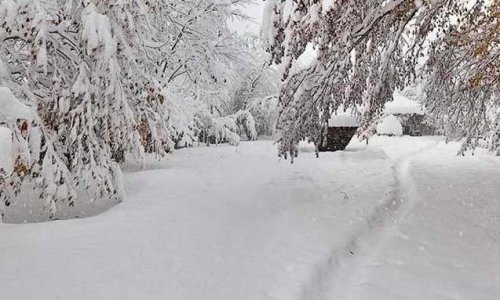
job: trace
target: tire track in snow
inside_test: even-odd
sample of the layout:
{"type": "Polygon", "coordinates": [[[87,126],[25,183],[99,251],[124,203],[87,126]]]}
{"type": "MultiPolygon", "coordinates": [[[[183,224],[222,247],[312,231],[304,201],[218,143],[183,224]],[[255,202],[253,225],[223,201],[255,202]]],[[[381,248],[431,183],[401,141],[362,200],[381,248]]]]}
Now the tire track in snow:
{"type": "Polygon", "coordinates": [[[392,183],[388,188],[387,195],[382,203],[378,205],[370,215],[366,218],[364,226],[358,229],[348,238],[343,246],[332,251],[329,256],[318,264],[308,282],[303,288],[299,299],[306,300],[349,299],[355,291],[353,288],[360,283],[359,278],[360,266],[370,253],[378,253],[383,246],[391,236],[390,232],[396,229],[400,221],[404,219],[417,200],[412,190],[413,186],[412,179],[408,169],[413,159],[437,146],[438,142],[433,142],[426,146],[394,160],[392,167],[392,183]],[[356,253],[364,253],[364,259],[356,253]]]}

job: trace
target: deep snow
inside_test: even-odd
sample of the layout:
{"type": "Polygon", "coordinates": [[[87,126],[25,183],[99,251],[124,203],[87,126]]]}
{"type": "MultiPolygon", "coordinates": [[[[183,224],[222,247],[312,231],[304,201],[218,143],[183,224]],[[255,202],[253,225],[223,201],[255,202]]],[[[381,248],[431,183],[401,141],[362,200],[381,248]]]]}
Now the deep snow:
{"type": "Polygon", "coordinates": [[[384,112],[387,114],[412,114],[423,115],[425,114],[425,110],[423,106],[417,102],[409,99],[405,97],[397,92],[395,92],[393,96],[393,100],[385,103],[385,108],[384,112]]]}
{"type": "Polygon", "coordinates": [[[339,111],[341,112],[337,112],[331,116],[328,122],[328,126],[331,127],[360,127],[361,123],[358,117],[357,117],[350,111],[345,111],[347,112],[339,111]]]}
{"type": "Polygon", "coordinates": [[[148,171],[128,171],[125,175],[128,199],[110,211],[93,218],[37,224],[17,225],[0,224],[0,299],[7,299],[348,299],[497,299],[500,294],[500,185],[500,161],[482,153],[469,157],[455,157],[457,145],[443,145],[438,138],[398,138],[376,137],[369,146],[353,143],[345,152],[323,153],[316,160],[312,146],[304,145],[298,158],[293,165],[276,157],[276,147],[270,142],[246,142],[237,147],[225,146],[195,148],[178,151],[163,162],[150,164],[148,171]]]}

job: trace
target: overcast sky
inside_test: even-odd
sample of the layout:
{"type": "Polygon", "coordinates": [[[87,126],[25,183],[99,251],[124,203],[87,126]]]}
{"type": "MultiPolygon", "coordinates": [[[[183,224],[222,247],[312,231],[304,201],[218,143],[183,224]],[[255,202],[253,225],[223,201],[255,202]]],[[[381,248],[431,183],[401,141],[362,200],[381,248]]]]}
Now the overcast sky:
{"type": "MultiPolygon", "coordinates": [[[[250,34],[259,35],[262,26],[263,12],[266,2],[262,0],[253,0],[253,2],[242,9],[244,13],[245,13],[253,19],[249,21],[235,20],[228,23],[230,27],[241,35],[246,34],[250,34]]],[[[313,50],[312,47],[308,47],[304,53],[299,57],[298,62],[301,65],[306,66],[312,63],[316,55],[316,51],[313,50]]]]}

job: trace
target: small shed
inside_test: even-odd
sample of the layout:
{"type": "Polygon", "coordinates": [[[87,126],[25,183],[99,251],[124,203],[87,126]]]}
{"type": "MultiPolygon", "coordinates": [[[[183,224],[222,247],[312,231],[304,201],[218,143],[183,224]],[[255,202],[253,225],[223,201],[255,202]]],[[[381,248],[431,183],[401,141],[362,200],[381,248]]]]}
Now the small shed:
{"type": "Polygon", "coordinates": [[[326,133],[323,137],[323,139],[317,146],[320,152],[336,151],[340,151],[345,149],[350,142],[354,136],[361,123],[358,117],[353,113],[349,111],[344,112],[338,112],[329,119],[328,126],[326,129],[326,133]]]}
{"type": "Polygon", "coordinates": [[[402,134],[405,135],[416,136],[427,135],[431,135],[435,133],[435,129],[431,126],[425,123],[426,112],[424,107],[419,103],[408,98],[396,92],[393,97],[393,100],[385,104],[385,114],[387,115],[396,117],[402,126],[402,134]]]}

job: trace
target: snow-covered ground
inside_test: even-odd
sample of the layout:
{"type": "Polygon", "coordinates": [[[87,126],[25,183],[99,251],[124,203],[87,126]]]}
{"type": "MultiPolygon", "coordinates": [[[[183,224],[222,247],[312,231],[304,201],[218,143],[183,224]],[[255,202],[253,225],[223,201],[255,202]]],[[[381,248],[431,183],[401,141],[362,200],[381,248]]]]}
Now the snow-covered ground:
{"type": "Polygon", "coordinates": [[[322,153],[317,160],[311,146],[301,146],[302,153],[293,165],[276,157],[275,146],[270,142],[246,142],[237,147],[225,146],[195,148],[178,151],[164,162],[151,164],[148,171],[130,171],[125,175],[128,200],[102,215],[87,219],[23,225],[0,224],[0,299],[252,299],[498,299],[500,294],[500,160],[481,153],[468,157],[455,157],[457,145],[443,145],[439,138],[378,137],[368,146],[354,143],[344,152],[322,153]]]}

